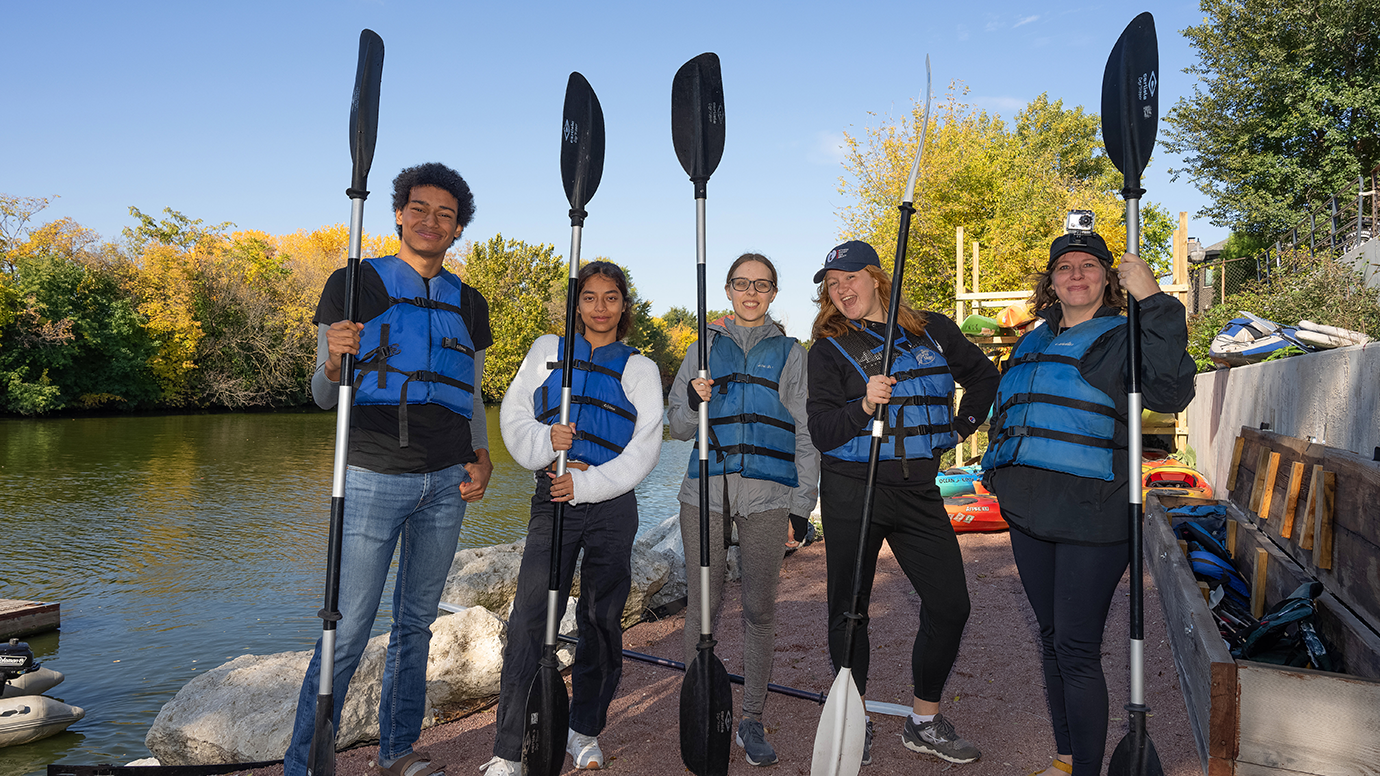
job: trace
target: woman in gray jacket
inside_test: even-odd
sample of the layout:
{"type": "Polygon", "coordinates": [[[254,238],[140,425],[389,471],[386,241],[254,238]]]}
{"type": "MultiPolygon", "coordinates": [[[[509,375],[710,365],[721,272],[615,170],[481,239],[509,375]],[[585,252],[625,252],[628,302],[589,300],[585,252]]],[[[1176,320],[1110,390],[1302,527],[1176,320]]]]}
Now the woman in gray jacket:
{"type": "MultiPolygon", "coordinates": [[[[777,272],[768,258],[748,252],[738,257],[729,268],[725,290],[734,314],[708,326],[708,379],[698,379],[698,345],[692,344],[672,385],[668,418],[672,437],[691,440],[697,435],[699,404],[708,402],[709,424],[710,619],[716,619],[721,602],[727,551],[724,537],[730,518],[736,526],[741,558],[745,688],[741,721],[735,737],[751,765],[765,766],[777,762],[777,755],[766,740],[762,718],[773,658],[776,594],[789,518],[803,519],[814,511],[820,460],[807,432],[806,350],[767,315],[777,291],[777,272]]],[[[699,457],[693,451],[680,493],[680,522],[687,566],[699,566],[699,457]]],[[[684,637],[687,664],[694,659],[701,628],[699,585],[689,584],[684,637]]]]}

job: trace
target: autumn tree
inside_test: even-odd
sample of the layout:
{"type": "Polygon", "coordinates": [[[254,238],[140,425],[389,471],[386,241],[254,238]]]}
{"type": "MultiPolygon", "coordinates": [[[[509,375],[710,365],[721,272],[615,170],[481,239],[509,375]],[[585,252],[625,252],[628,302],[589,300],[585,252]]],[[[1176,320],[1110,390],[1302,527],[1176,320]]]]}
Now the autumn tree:
{"type": "Polygon", "coordinates": [[[484,242],[474,243],[463,267],[464,281],[479,290],[489,304],[490,321],[494,342],[486,351],[482,391],[484,402],[497,402],[501,400],[523,359],[537,337],[551,330],[553,323],[548,306],[553,287],[559,282],[564,297],[566,267],[552,245],[530,245],[519,240],[506,240],[499,234],[484,242]]]}
{"type": "Polygon", "coordinates": [[[1175,176],[1187,175],[1212,202],[1200,212],[1217,224],[1264,239],[1283,232],[1305,220],[1307,204],[1330,195],[1380,165],[1380,0],[1201,0],[1203,23],[1183,30],[1200,60],[1184,70],[1195,79],[1193,94],[1180,98],[1166,116],[1165,147],[1184,156],[1183,167],[1173,170],[1175,176]]]}
{"type": "MultiPolygon", "coordinates": [[[[1098,231],[1114,250],[1125,242],[1124,206],[1118,195],[1123,181],[1102,149],[1099,117],[1040,95],[1019,112],[1010,127],[998,116],[966,106],[959,98],[967,91],[954,86],[931,116],[915,194],[915,207],[907,248],[908,268],[903,284],[910,304],[923,309],[951,309],[953,302],[956,227],[963,226],[966,239],[981,243],[982,291],[1024,289],[1030,273],[1044,268],[1051,240],[1063,233],[1064,215],[1073,208],[1094,211],[1098,231]]],[[[923,117],[923,106],[915,105],[909,116],[884,120],[859,137],[847,136],[845,165],[850,177],[841,180],[840,191],[852,201],[841,210],[844,238],[862,239],[876,247],[888,271],[899,225],[899,204],[916,150],[917,126],[923,117]]],[[[1160,271],[1168,264],[1168,242],[1172,230],[1167,213],[1150,202],[1142,203],[1142,254],[1160,271]]]]}

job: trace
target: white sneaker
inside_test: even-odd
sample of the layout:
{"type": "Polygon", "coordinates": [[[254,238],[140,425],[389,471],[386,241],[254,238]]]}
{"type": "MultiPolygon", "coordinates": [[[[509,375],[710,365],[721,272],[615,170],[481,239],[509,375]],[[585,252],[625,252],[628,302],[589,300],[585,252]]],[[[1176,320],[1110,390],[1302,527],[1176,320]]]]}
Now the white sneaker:
{"type": "Polygon", "coordinates": [[[600,769],[605,761],[596,737],[581,734],[571,729],[568,733],[567,752],[572,756],[576,769],[600,769]]]}
{"type": "Polygon", "coordinates": [[[491,760],[480,766],[480,771],[487,776],[522,776],[522,767],[521,762],[507,760],[495,756],[491,760]]]}

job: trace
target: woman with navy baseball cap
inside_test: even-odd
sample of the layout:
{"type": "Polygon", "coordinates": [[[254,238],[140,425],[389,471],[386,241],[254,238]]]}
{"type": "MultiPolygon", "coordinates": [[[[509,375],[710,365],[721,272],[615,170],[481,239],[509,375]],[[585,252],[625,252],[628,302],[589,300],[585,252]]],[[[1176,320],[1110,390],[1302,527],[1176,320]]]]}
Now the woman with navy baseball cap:
{"type": "MultiPolygon", "coordinates": [[[[889,299],[894,287],[871,245],[854,239],[832,249],[814,279],[819,286],[807,372],[809,428],[814,445],[822,452],[820,493],[828,572],[829,647],[835,671],[844,663],[846,623],[852,607],[853,573],[862,574],[861,619],[850,664],[859,692],[865,695],[868,675],[867,603],[882,541],[887,541],[900,567],[921,597],[920,620],[912,651],[913,705],[901,735],[906,748],[962,764],[979,758],[978,748],[958,735],[952,722],[939,713],[939,704],[970,609],[959,546],[935,480],[941,453],[975,431],[987,414],[1000,379],[996,368],[947,316],[931,311],[918,312],[901,302],[891,373],[881,374],[889,299]],[[878,405],[886,405],[887,430],[873,488],[874,502],[863,568],[854,569],[869,464],[872,415],[878,405]],[[956,415],[952,409],[955,382],[966,391],[956,415]]],[[[871,762],[872,726],[868,720],[863,764],[871,762]]]]}

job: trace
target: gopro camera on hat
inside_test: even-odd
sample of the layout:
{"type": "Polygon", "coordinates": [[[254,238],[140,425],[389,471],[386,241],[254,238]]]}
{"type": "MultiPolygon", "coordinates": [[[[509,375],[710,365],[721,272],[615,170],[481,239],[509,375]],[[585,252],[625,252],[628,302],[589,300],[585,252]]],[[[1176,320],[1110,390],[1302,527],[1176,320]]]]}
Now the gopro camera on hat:
{"type": "Polygon", "coordinates": [[[1110,266],[1113,262],[1113,258],[1102,237],[1093,231],[1095,220],[1094,213],[1086,210],[1072,210],[1067,214],[1065,224],[1066,234],[1055,239],[1050,247],[1050,257],[1046,268],[1047,272],[1052,270],[1057,259],[1064,254],[1077,251],[1092,255],[1110,266]]]}

